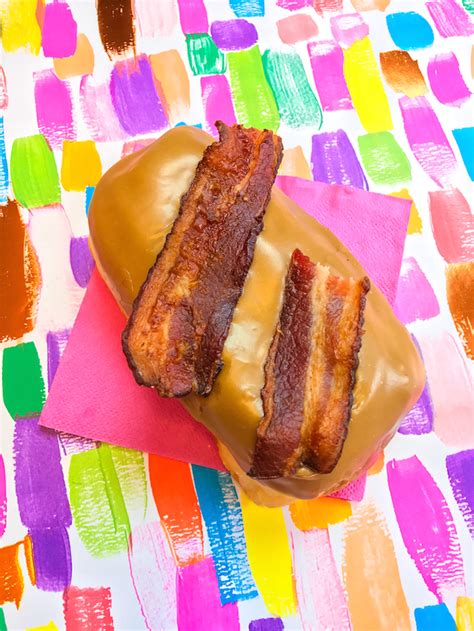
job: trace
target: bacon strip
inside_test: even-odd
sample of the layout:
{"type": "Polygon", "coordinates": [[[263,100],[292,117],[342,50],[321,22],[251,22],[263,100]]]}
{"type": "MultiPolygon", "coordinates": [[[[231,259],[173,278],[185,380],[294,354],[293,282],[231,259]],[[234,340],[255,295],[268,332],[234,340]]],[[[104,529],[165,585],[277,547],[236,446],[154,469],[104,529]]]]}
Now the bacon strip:
{"type": "Polygon", "coordinates": [[[264,415],[257,429],[257,439],[250,476],[265,479],[291,476],[302,464],[319,473],[328,473],[333,470],[339,459],[347,433],[352,407],[352,396],[362,335],[363,316],[366,298],[371,283],[366,277],[358,281],[331,275],[328,268],[314,263],[297,249],[292,256],[286,280],[282,307],[279,320],[265,365],[265,383],[262,393],[264,415]]]}
{"type": "Polygon", "coordinates": [[[222,366],[221,355],[236,304],[240,296],[253,256],[256,239],[263,226],[263,218],[282,155],[281,139],[268,130],[246,129],[238,125],[229,127],[218,121],[220,140],[207,148],[198,166],[194,180],[181,201],[180,211],[171,231],[134,304],[133,311],[122,338],[123,348],[138,383],[155,387],[162,397],[184,396],[192,391],[200,395],[208,395],[222,366]]]}

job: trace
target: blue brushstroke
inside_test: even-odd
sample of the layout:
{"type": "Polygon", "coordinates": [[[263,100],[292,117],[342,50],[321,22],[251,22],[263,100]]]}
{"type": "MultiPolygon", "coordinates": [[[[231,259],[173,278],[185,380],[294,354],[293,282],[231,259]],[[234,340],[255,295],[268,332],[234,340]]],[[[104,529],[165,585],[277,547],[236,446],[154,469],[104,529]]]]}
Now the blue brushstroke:
{"type": "Polygon", "coordinates": [[[434,35],[433,30],[428,21],[422,16],[415,12],[411,11],[409,12],[401,12],[389,14],[386,17],[387,26],[391,37],[395,44],[402,50],[413,50],[425,48],[431,46],[434,41],[434,35]]]}
{"type": "Polygon", "coordinates": [[[471,180],[474,181],[474,127],[465,127],[467,128],[454,129],[453,134],[460,151],[466,169],[471,180]]]}
{"type": "Polygon", "coordinates": [[[87,186],[85,191],[86,197],[85,202],[86,216],[88,216],[89,208],[95,188],[96,187],[91,186],[87,186]]]}
{"type": "Polygon", "coordinates": [[[9,178],[8,165],[7,161],[5,144],[4,125],[4,121],[3,117],[0,117],[0,203],[6,203],[8,199],[9,178]]]}
{"type": "Polygon", "coordinates": [[[248,562],[241,509],[237,494],[230,475],[225,473],[192,464],[193,478],[200,506],[206,527],[217,576],[220,594],[221,604],[225,604],[257,597],[258,593],[252,576],[248,562]]]}
{"type": "Polygon", "coordinates": [[[229,4],[231,9],[236,16],[240,18],[251,17],[260,17],[265,15],[265,5],[264,0],[229,0],[229,4]]]}
{"type": "Polygon", "coordinates": [[[423,608],[416,608],[414,611],[416,626],[417,631],[456,631],[456,624],[446,605],[443,603],[431,606],[427,606],[423,608]]]}

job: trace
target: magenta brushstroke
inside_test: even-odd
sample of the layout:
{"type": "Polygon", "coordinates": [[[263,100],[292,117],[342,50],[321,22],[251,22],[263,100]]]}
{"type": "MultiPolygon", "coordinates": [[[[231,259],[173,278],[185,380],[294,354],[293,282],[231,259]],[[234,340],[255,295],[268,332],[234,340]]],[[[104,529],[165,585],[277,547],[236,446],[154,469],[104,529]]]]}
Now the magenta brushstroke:
{"type": "Polygon", "coordinates": [[[61,58],[72,56],[76,52],[77,42],[77,24],[71,12],[69,5],[65,1],[47,3],[45,7],[44,20],[42,30],[42,45],[44,57],[61,58]]]}
{"type": "Polygon", "coordinates": [[[223,629],[231,631],[240,629],[238,608],[237,603],[229,603],[223,606],[221,605],[218,585],[213,561],[210,557],[198,562],[178,569],[177,590],[177,601],[178,630],[183,631],[191,630],[196,631],[207,631],[211,629],[223,629]]]}
{"type": "Polygon", "coordinates": [[[343,71],[344,58],[342,49],[336,42],[330,41],[310,42],[307,47],[314,79],[318,92],[323,110],[328,111],[345,110],[353,108],[352,101],[347,86],[343,71]]]}
{"type": "Polygon", "coordinates": [[[311,166],[314,180],[332,184],[350,185],[368,191],[368,183],[359,161],[347,135],[344,130],[338,130],[334,132],[326,132],[313,135],[312,140],[311,166]]]}
{"type": "Polygon", "coordinates": [[[2,66],[0,66],[0,109],[6,110],[8,106],[8,95],[6,77],[4,70],[2,66]]]}
{"type": "Polygon", "coordinates": [[[340,45],[348,47],[357,41],[360,40],[369,35],[369,28],[362,17],[359,13],[353,13],[351,14],[344,14],[336,16],[330,18],[330,25],[332,34],[334,38],[340,45]]]}
{"type": "Polygon", "coordinates": [[[258,39],[258,34],[255,26],[251,23],[244,19],[233,19],[235,20],[215,21],[211,24],[211,36],[215,43],[221,50],[230,51],[244,49],[250,47],[256,43],[258,39]]]}
{"type": "Polygon", "coordinates": [[[83,288],[87,287],[93,270],[95,266],[94,261],[89,248],[88,238],[84,236],[85,237],[72,237],[70,243],[70,260],[72,272],[77,283],[83,288]]]}
{"type": "Polygon", "coordinates": [[[395,312],[401,321],[405,324],[419,320],[425,320],[434,317],[440,313],[439,305],[435,294],[425,275],[419,266],[415,258],[409,257],[403,260],[401,270],[394,307],[395,312]]]}
{"type": "Polygon", "coordinates": [[[228,125],[234,124],[236,119],[231,94],[227,78],[223,75],[201,76],[201,90],[206,122],[206,130],[211,133],[217,138],[218,134],[214,124],[217,120],[221,120],[228,125]]]}
{"type": "Polygon", "coordinates": [[[32,542],[33,560],[35,569],[36,587],[44,591],[58,592],[63,590],[71,584],[72,568],[72,562],[70,544],[67,529],[61,526],[56,527],[37,529],[30,529],[29,533],[32,542]]]}
{"type": "MultiPolygon", "coordinates": [[[[417,402],[403,420],[398,430],[399,433],[405,435],[420,435],[430,433],[433,429],[433,406],[427,378],[425,384],[422,394],[417,402]]],[[[412,334],[412,339],[418,351],[423,359],[423,357],[420,346],[415,338],[412,334]]]]}
{"type": "Polygon", "coordinates": [[[46,338],[47,344],[47,357],[48,379],[48,390],[50,389],[62,355],[66,347],[70,333],[70,328],[58,331],[49,331],[46,338]]]}
{"type": "Polygon", "coordinates": [[[428,100],[423,96],[413,98],[403,97],[398,100],[408,141],[415,157],[425,172],[441,187],[449,187],[451,183],[453,174],[457,167],[456,159],[446,136],[428,100]]]}
{"type": "Polygon", "coordinates": [[[110,90],[114,107],[121,125],[126,132],[133,136],[160,130],[168,126],[168,120],[162,104],[156,91],[152,72],[149,61],[146,55],[140,55],[135,58],[123,60],[116,63],[111,75],[110,90]]]}
{"type": "Polygon", "coordinates": [[[292,11],[296,11],[300,9],[311,5],[311,0],[277,0],[276,4],[280,7],[292,11]]]}
{"type": "Polygon", "coordinates": [[[440,35],[445,38],[455,36],[468,36],[474,34],[474,26],[468,13],[461,8],[454,0],[427,1],[426,5],[433,21],[440,35]]]}
{"type": "Polygon", "coordinates": [[[436,55],[429,61],[427,68],[427,72],[432,90],[437,99],[443,104],[460,107],[472,95],[461,74],[459,66],[459,61],[454,53],[449,52],[436,55]]]}
{"type": "Polygon", "coordinates": [[[448,455],[446,459],[446,466],[450,483],[457,503],[460,511],[466,523],[472,538],[474,538],[474,450],[471,449],[448,455]]]}
{"type": "Polygon", "coordinates": [[[56,149],[61,148],[63,140],[76,140],[76,132],[73,117],[73,110],[69,82],[58,79],[52,70],[49,69],[33,73],[34,83],[34,91],[37,121],[39,130],[47,139],[51,147],[56,149]]]}
{"type": "Polygon", "coordinates": [[[261,618],[250,622],[248,627],[249,631],[283,631],[284,627],[283,622],[280,618],[261,618]]]}
{"type": "Polygon", "coordinates": [[[389,461],[386,466],[389,486],[396,517],[405,546],[428,588],[437,598],[439,602],[443,601],[445,593],[455,589],[464,594],[465,588],[463,562],[457,533],[450,510],[442,493],[429,473],[417,457],[413,456],[407,459],[389,461]]]}
{"type": "Polygon", "coordinates": [[[182,31],[184,34],[199,33],[207,33],[209,29],[209,25],[207,13],[203,0],[178,0],[179,16],[182,31]]]}
{"type": "Polygon", "coordinates": [[[4,533],[6,528],[7,518],[7,503],[6,482],[5,469],[3,457],[0,454],[0,538],[4,533]]]}
{"type": "Polygon", "coordinates": [[[86,75],[81,78],[79,95],[83,119],[93,140],[99,142],[118,141],[126,139],[128,136],[127,132],[122,128],[120,124],[113,106],[109,83],[95,84],[93,77],[90,75],[86,75]]]}

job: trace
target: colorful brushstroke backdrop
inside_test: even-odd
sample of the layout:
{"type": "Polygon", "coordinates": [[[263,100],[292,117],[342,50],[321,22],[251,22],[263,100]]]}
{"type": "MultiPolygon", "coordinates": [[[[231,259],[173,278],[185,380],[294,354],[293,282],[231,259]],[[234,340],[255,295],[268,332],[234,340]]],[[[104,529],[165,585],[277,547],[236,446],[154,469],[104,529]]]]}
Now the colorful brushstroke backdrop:
{"type": "Polygon", "coordinates": [[[4,0],[1,6],[3,56],[0,73],[0,327],[2,389],[0,475],[0,629],[147,629],[356,630],[365,631],[473,629],[474,433],[472,377],[474,309],[474,230],[472,209],[474,168],[473,65],[474,3],[470,0],[159,0],[110,0],[84,1],[4,0]],[[426,364],[427,386],[392,443],[371,469],[362,502],[325,498],[280,509],[258,508],[237,491],[229,474],[39,429],[38,420],[93,268],[87,242],[87,209],[97,180],[120,156],[143,146],[171,127],[183,123],[201,126],[215,135],[214,122],[216,118],[279,130],[287,150],[280,173],[394,195],[413,200],[395,310],[412,334],[426,364]]]}

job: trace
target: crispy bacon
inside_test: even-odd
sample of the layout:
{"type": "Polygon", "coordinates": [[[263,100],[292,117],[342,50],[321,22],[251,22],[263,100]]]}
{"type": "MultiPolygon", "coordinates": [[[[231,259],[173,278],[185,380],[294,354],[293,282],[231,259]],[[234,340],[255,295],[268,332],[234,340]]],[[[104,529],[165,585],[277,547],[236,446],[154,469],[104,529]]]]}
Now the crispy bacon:
{"type": "Polygon", "coordinates": [[[292,476],[302,464],[319,473],[329,473],[337,465],[347,433],[352,405],[352,396],[362,335],[363,316],[366,298],[370,285],[368,278],[358,280],[331,275],[328,268],[314,263],[299,250],[294,250],[286,279],[282,308],[265,366],[265,383],[262,393],[264,415],[257,429],[257,438],[250,475],[260,479],[292,476]]]}
{"type": "Polygon", "coordinates": [[[198,166],[193,182],[181,201],[180,211],[171,231],[134,304],[133,311],[122,338],[124,351],[137,381],[144,385],[155,386],[161,396],[184,396],[192,391],[201,395],[208,395],[222,366],[221,355],[236,304],[240,296],[253,256],[256,239],[263,226],[263,218],[282,155],[281,139],[268,130],[247,129],[237,125],[229,127],[218,121],[220,140],[207,148],[198,166]]]}

